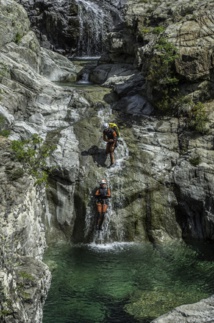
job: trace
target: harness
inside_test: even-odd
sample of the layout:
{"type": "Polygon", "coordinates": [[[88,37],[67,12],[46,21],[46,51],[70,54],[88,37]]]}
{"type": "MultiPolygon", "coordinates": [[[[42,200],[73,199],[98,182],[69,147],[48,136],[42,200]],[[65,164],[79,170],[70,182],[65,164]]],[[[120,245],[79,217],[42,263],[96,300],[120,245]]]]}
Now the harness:
{"type": "Polygon", "coordinates": [[[101,195],[97,196],[97,202],[103,204],[108,204],[108,199],[107,195],[108,189],[106,188],[99,188],[99,192],[100,194],[101,195]]]}
{"type": "Polygon", "coordinates": [[[108,139],[114,139],[113,132],[114,130],[110,128],[109,128],[105,130],[104,131],[104,132],[108,139]]]}
{"type": "Polygon", "coordinates": [[[107,128],[109,129],[104,130],[104,134],[106,135],[108,139],[112,139],[115,141],[113,142],[108,143],[108,145],[112,145],[114,142],[115,146],[115,149],[118,145],[118,137],[115,138],[113,134],[114,130],[111,128],[107,128]]]}

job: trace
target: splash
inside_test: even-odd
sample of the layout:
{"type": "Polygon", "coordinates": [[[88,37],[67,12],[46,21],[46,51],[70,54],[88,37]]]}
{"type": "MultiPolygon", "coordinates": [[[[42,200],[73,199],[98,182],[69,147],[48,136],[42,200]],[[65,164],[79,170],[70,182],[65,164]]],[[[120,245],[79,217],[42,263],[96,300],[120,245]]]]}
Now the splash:
{"type": "Polygon", "coordinates": [[[117,251],[126,250],[128,246],[129,247],[134,245],[138,245],[137,243],[133,242],[116,242],[110,243],[98,244],[93,242],[89,244],[87,244],[88,249],[89,248],[99,252],[100,251],[104,251],[108,252],[108,251],[112,252],[113,251],[117,251]]]}

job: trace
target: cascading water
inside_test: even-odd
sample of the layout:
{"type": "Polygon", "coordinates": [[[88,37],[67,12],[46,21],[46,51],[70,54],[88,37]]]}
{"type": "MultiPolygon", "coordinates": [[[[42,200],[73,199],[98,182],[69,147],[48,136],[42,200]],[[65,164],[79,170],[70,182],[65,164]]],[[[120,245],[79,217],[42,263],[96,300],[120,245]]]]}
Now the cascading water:
{"type": "Polygon", "coordinates": [[[87,71],[85,71],[82,75],[81,81],[80,79],[77,83],[77,84],[84,85],[90,85],[91,83],[89,80],[89,72],[87,71]]]}
{"type": "Polygon", "coordinates": [[[105,43],[107,33],[112,29],[116,22],[121,22],[122,20],[119,10],[115,7],[103,0],[98,1],[82,0],[75,0],[78,6],[79,28],[78,54],[78,57],[99,57],[103,53],[104,49],[104,41],[105,43]]]}
{"type": "MultiPolygon", "coordinates": [[[[121,227],[118,214],[116,215],[113,209],[111,199],[109,199],[109,203],[107,212],[105,215],[105,219],[103,223],[103,231],[98,231],[94,230],[95,223],[94,218],[94,208],[89,206],[86,212],[85,223],[85,237],[88,237],[89,232],[93,232],[92,244],[97,244],[110,243],[116,241],[122,242],[124,237],[123,227],[121,227]],[[113,217],[117,218],[116,224],[112,219],[113,217]]],[[[98,170],[96,176],[98,182],[101,177],[106,178],[108,186],[112,191],[111,182],[112,179],[117,182],[117,187],[121,187],[120,178],[119,174],[122,170],[124,166],[126,160],[129,156],[129,151],[126,143],[124,139],[120,136],[118,146],[115,151],[116,162],[114,166],[105,170],[101,176],[100,172],[100,167],[98,170]]],[[[105,122],[113,122],[112,117],[113,119],[112,110],[110,106],[107,108],[98,110],[98,116],[100,120],[100,124],[103,124],[105,122]]],[[[99,144],[104,151],[106,145],[101,136],[99,144]]],[[[121,204],[120,195],[118,197],[114,197],[116,204],[121,204]]],[[[106,164],[110,162],[110,160],[106,160],[106,164]]],[[[93,192],[90,192],[91,196],[92,196],[93,192]]]]}

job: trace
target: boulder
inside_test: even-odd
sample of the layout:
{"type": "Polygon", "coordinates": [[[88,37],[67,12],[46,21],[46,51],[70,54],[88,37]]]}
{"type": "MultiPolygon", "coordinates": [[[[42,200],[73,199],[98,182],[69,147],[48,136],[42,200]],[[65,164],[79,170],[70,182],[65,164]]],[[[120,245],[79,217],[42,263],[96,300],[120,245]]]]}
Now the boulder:
{"type": "Polygon", "coordinates": [[[170,312],[152,321],[151,323],[172,323],[170,322],[179,323],[188,323],[195,322],[193,323],[212,322],[213,320],[214,311],[213,309],[214,301],[214,297],[209,297],[211,298],[204,299],[199,302],[193,304],[183,305],[176,308],[170,312]]]}

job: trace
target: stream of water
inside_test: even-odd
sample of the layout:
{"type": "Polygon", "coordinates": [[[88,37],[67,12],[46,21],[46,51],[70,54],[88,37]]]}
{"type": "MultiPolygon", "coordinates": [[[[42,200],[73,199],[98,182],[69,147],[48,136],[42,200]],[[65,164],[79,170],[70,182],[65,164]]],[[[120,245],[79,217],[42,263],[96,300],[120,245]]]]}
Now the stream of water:
{"type": "Polygon", "coordinates": [[[107,33],[111,30],[116,22],[121,22],[122,18],[120,12],[116,7],[111,5],[107,2],[103,0],[96,1],[90,0],[76,0],[78,7],[79,31],[79,39],[77,48],[78,54],[81,57],[95,56],[99,55],[103,52],[104,48],[103,48],[107,33]]]}
{"type": "Polygon", "coordinates": [[[77,245],[71,246],[63,245],[48,249],[45,259],[52,272],[52,283],[44,309],[44,316],[43,323],[113,323],[122,322],[133,323],[137,322],[146,323],[179,305],[196,302],[203,298],[211,296],[214,292],[213,276],[214,272],[214,246],[209,244],[200,244],[196,246],[188,246],[177,244],[155,247],[149,243],[141,244],[128,243],[98,244],[93,243],[86,245],[77,245]]]}

